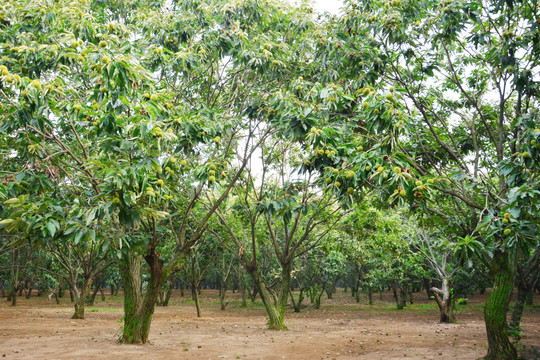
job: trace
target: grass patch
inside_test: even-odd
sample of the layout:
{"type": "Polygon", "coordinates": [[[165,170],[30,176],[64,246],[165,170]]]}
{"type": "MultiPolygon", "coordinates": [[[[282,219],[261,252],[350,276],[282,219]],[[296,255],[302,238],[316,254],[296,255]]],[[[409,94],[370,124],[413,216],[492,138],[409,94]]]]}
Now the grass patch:
{"type": "Polygon", "coordinates": [[[123,309],[117,308],[98,307],[92,307],[87,310],[87,311],[92,312],[119,312],[123,311],[123,309]]]}
{"type": "Polygon", "coordinates": [[[436,303],[435,302],[431,302],[431,303],[407,305],[407,309],[414,311],[425,311],[430,310],[428,311],[434,310],[438,310],[438,307],[436,303]]]}

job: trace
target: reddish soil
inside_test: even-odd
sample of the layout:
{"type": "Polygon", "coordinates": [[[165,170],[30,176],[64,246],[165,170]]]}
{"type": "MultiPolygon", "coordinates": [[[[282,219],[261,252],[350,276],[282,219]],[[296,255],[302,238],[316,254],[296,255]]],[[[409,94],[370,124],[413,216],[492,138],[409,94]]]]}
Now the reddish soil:
{"type": "MultiPolygon", "coordinates": [[[[198,319],[190,295],[182,298],[175,294],[170,306],[156,308],[150,338],[151,343],[146,345],[122,345],[117,342],[121,329],[122,306],[119,298],[107,297],[106,301],[96,300],[95,307],[86,307],[86,320],[70,320],[72,309],[68,299],[63,299],[60,306],[45,298],[19,299],[17,307],[12,307],[3,299],[0,303],[0,356],[7,359],[192,359],[334,359],[421,359],[456,360],[477,359],[486,354],[487,343],[482,315],[482,303],[486,297],[478,295],[470,299],[468,306],[458,308],[458,324],[438,324],[438,311],[422,292],[415,294],[415,303],[400,311],[391,303],[391,294],[384,294],[383,300],[374,295],[375,305],[356,304],[347,292],[338,291],[333,300],[325,300],[319,311],[308,305],[299,315],[290,311],[286,313],[287,332],[265,330],[265,312],[260,303],[249,304],[248,308],[241,308],[237,294],[227,294],[231,303],[225,311],[220,311],[216,291],[203,291],[202,301],[203,317],[198,319]]],[[[519,346],[529,349],[540,348],[540,306],[526,308],[523,318],[523,338],[519,346]]],[[[536,297],[535,304],[540,303],[540,297],[536,297]]],[[[529,358],[536,357],[529,351],[529,358]]]]}

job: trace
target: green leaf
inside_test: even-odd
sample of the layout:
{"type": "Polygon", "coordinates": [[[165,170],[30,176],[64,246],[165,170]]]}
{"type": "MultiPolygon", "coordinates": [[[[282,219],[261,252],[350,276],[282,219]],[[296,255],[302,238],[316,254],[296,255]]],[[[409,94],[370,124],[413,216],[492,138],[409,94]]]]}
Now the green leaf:
{"type": "Polygon", "coordinates": [[[54,223],[52,222],[47,222],[45,226],[46,226],[47,229],[50,236],[53,237],[55,234],[57,229],[54,223]]]}
{"type": "Polygon", "coordinates": [[[16,221],[15,219],[5,219],[0,221],[0,225],[8,225],[16,221]]]}
{"type": "Polygon", "coordinates": [[[96,214],[97,208],[92,208],[88,213],[86,219],[86,226],[89,226],[95,218],[96,214]]]}

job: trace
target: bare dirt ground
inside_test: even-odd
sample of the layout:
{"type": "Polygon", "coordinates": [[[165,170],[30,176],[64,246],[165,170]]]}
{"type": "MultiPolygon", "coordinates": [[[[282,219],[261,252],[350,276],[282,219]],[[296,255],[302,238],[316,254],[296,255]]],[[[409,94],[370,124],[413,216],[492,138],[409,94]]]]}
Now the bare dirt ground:
{"type": "MultiPolygon", "coordinates": [[[[427,299],[425,293],[415,293],[415,303],[400,311],[395,309],[390,293],[384,293],[382,301],[377,293],[374,297],[376,305],[356,304],[349,294],[338,290],[335,299],[325,300],[319,311],[308,305],[299,315],[290,311],[285,314],[288,331],[280,332],[265,329],[266,322],[264,309],[260,303],[249,303],[247,308],[240,307],[239,294],[228,293],[230,304],[225,311],[220,311],[216,291],[203,291],[202,301],[203,317],[198,318],[188,292],[184,298],[174,293],[170,307],[156,307],[150,337],[150,345],[122,345],[117,342],[121,329],[122,307],[120,298],[109,297],[104,301],[97,299],[94,307],[86,307],[86,320],[71,320],[72,307],[67,298],[59,306],[45,297],[27,300],[21,297],[16,307],[11,307],[3,298],[0,304],[0,357],[8,359],[263,359],[296,359],[300,360],[335,359],[421,359],[456,360],[477,359],[486,354],[487,343],[482,314],[484,296],[478,295],[469,299],[469,305],[458,308],[458,324],[439,324],[437,307],[427,299]]],[[[529,349],[528,358],[538,358],[529,350],[540,347],[540,305],[526,309],[523,318],[523,338],[519,346],[529,349]]],[[[540,303],[540,297],[536,296],[535,304],[540,303]]]]}

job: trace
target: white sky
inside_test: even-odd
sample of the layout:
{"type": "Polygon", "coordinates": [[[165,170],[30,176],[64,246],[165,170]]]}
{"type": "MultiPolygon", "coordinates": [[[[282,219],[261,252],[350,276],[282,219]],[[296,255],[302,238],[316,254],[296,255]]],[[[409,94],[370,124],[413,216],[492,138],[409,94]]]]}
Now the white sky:
{"type": "Polygon", "coordinates": [[[328,12],[332,14],[338,14],[339,10],[343,5],[343,1],[341,0],[313,0],[313,6],[316,11],[321,13],[326,12],[328,12]]]}

